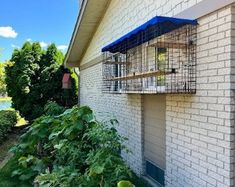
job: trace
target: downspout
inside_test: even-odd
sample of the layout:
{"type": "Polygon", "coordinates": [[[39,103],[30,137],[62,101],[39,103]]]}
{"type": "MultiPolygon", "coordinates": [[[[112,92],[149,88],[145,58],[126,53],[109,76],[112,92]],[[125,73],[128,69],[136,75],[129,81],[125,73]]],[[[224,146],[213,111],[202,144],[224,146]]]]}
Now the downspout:
{"type": "Polygon", "coordinates": [[[78,101],[77,105],[80,106],[80,72],[78,67],[76,67],[72,70],[74,70],[74,72],[76,75],[78,79],[78,101]]]}

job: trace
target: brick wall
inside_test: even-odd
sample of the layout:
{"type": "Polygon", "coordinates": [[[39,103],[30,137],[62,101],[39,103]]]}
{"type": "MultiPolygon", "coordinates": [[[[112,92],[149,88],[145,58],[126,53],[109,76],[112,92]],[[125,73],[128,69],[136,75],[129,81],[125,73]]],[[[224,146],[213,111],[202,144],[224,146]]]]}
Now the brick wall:
{"type": "MultiPolygon", "coordinates": [[[[234,144],[234,95],[231,89],[235,87],[235,78],[234,52],[235,41],[232,37],[235,33],[235,27],[233,22],[234,18],[234,9],[232,5],[212,13],[199,19],[198,36],[197,68],[198,72],[197,95],[167,95],[166,102],[167,106],[166,117],[166,186],[178,187],[203,186],[234,186],[233,182],[234,170],[234,144]],[[230,76],[231,72],[234,76],[230,76]]],[[[138,174],[143,173],[143,146],[142,98],[141,95],[111,94],[105,94],[101,93],[102,71],[101,63],[81,71],[80,76],[80,103],[83,105],[88,105],[96,111],[98,118],[109,118],[115,116],[120,122],[118,129],[120,133],[129,138],[127,144],[133,154],[122,154],[130,165],[138,174]]],[[[81,64],[85,64],[101,54],[102,47],[156,15],[174,15],[196,3],[196,0],[180,1],[153,0],[145,1],[138,0],[134,1],[113,0],[97,30],[85,54],[81,64]]]]}
{"type": "Polygon", "coordinates": [[[224,8],[199,19],[198,33],[197,70],[198,68],[197,89],[197,94],[189,96],[171,95],[167,95],[166,129],[167,127],[166,140],[167,171],[166,178],[167,186],[220,186],[234,186],[233,181],[233,165],[231,165],[233,161],[233,147],[234,135],[234,117],[231,111],[234,111],[233,101],[233,94],[230,90],[231,86],[230,76],[231,66],[231,40],[232,14],[235,10],[230,5],[224,8]]]}
{"type": "MultiPolygon", "coordinates": [[[[132,153],[123,155],[130,165],[138,174],[143,173],[143,149],[142,144],[143,138],[142,111],[142,99],[140,95],[117,95],[105,94],[101,93],[102,69],[101,63],[97,65],[81,71],[80,78],[80,96],[79,100],[81,105],[88,105],[99,113],[97,114],[99,118],[110,117],[114,116],[120,121],[119,132],[130,139],[127,144],[132,153]]],[[[128,0],[112,0],[106,13],[90,43],[90,44],[81,62],[81,66],[101,55],[101,48],[126,33],[148,20],[157,15],[165,15],[172,16],[188,8],[201,1],[202,0],[177,0],[173,1],[165,0],[134,0],[136,1],[128,0]]]]}

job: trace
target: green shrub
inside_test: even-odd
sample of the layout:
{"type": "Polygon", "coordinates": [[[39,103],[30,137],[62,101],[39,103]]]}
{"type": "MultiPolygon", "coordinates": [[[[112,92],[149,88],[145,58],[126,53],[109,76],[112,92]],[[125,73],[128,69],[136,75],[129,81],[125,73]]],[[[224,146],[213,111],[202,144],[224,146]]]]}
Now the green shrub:
{"type": "Polygon", "coordinates": [[[62,114],[65,110],[65,109],[64,107],[59,105],[55,102],[51,101],[49,101],[44,107],[44,113],[45,115],[54,116],[62,114]]]}
{"type": "Polygon", "coordinates": [[[117,186],[118,181],[127,180],[133,182],[134,176],[132,172],[126,165],[120,155],[121,150],[127,150],[122,144],[125,138],[119,135],[115,128],[118,120],[112,119],[106,122],[100,122],[96,120],[92,110],[88,107],[75,108],[69,109],[59,116],[43,116],[35,120],[29,130],[21,137],[21,141],[19,145],[15,146],[12,150],[18,160],[13,175],[17,177],[22,181],[22,185],[29,182],[39,187],[48,186],[53,187],[60,186],[65,187],[69,186],[90,187],[108,187],[117,186]]]}
{"type": "Polygon", "coordinates": [[[15,124],[16,126],[17,120],[17,113],[15,111],[11,110],[2,110],[4,111],[0,111],[0,143],[2,143],[12,129],[15,124]]]}

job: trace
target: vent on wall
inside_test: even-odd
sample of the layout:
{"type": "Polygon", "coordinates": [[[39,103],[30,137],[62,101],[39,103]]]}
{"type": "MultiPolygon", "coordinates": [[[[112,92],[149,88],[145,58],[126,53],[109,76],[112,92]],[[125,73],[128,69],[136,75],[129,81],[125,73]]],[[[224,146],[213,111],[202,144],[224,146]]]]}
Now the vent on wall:
{"type": "Polygon", "coordinates": [[[163,186],[164,186],[164,171],[150,162],[148,161],[146,161],[146,174],[154,180],[156,181],[163,186]]]}

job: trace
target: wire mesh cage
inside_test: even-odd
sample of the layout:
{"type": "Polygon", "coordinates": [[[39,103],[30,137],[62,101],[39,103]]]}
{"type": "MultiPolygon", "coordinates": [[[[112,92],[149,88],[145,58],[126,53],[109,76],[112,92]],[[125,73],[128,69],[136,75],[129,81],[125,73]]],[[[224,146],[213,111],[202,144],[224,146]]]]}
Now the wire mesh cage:
{"type": "Polygon", "coordinates": [[[120,45],[113,46],[112,50],[103,52],[103,83],[102,88],[103,92],[120,93],[138,93],[142,94],[171,93],[196,93],[196,42],[197,38],[196,29],[196,25],[185,25],[170,32],[167,32],[163,29],[168,27],[167,22],[163,27],[153,26],[149,27],[147,31],[145,30],[136,38],[131,38],[122,42],[120,45]]]}

